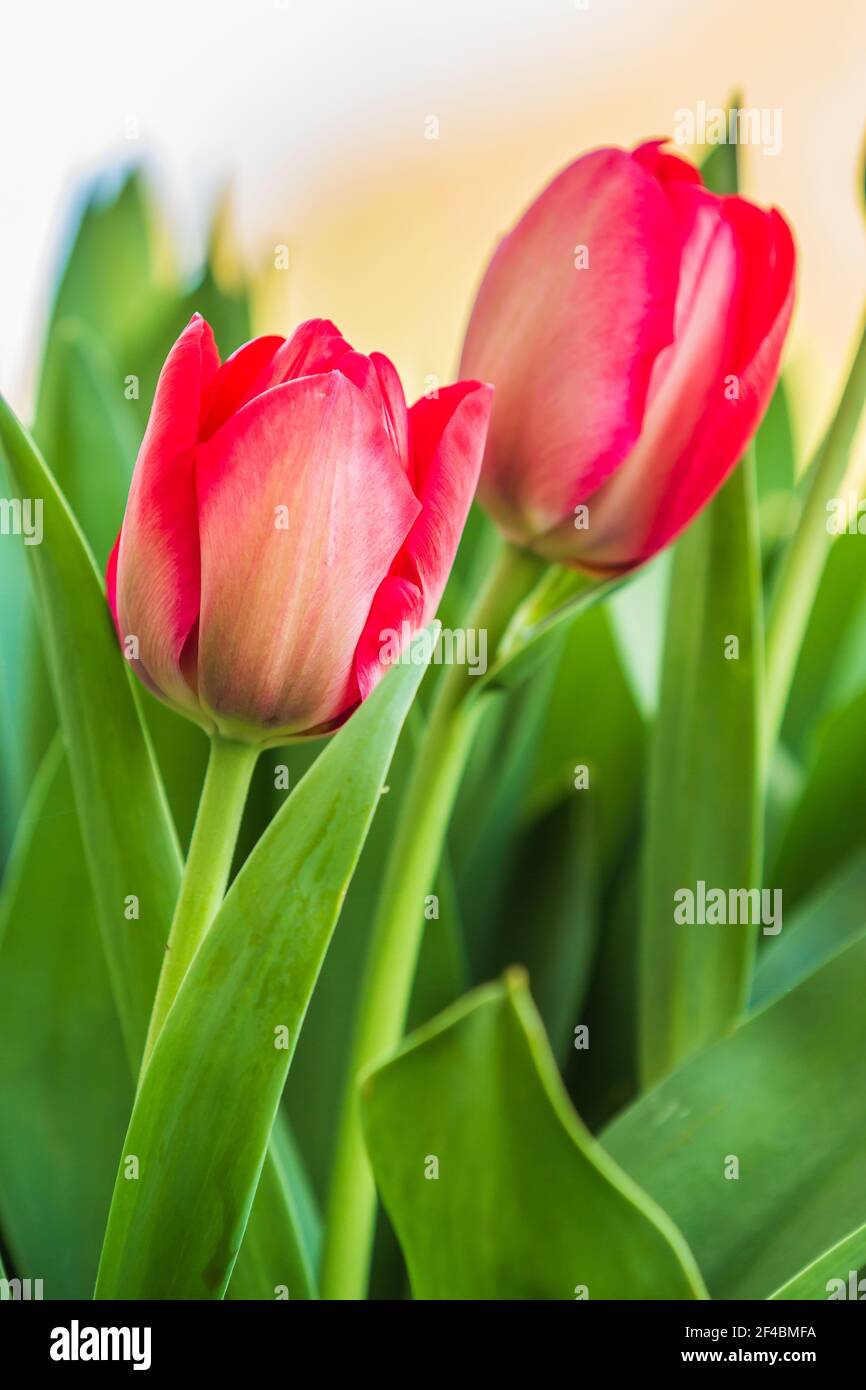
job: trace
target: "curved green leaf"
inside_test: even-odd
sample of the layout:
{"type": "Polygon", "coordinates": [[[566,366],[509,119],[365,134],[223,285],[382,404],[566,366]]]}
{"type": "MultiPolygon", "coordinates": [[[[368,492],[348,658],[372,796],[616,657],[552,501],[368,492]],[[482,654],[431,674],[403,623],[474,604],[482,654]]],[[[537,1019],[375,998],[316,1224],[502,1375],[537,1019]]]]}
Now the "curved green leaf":
{"type": "Polygon", "coordinates": [[[48,1299],[85,1299],[91,1297],[120,1145],[131,1108],[134,1089],[108,979],[65,757],[57,737],[35,781],[22,818],[0,904],[0,1214],[4,1233],[21,1277],[41,1278],[48,1299]]]}
{"type": "Polygon", "coordinates": [[[180,856],[150,746],[141,724],[129,676],[121,659],[98,573],[86,543],[47,466],[6,403],[0,397],[0,441],[17,495],[43,502],[43,543],[26,547],[35,582],[50,673],[65,735],[83,842],[93,884],[108,967],[130,1058],[136,1066],[143,1046],[153,996],[179,880],[180,856]],[[124,915],[136,910],[131,900],[136,898],[138,917],[124,915]]]}
{"type": "Polygon", "coordinates": [[[770,1296],[774,1300],[826,1300],[833,1296],[837,1298],[854,1298],[859,1301],[866,1297],[866,1280],[861,1284],[858,1276],[866,1265],[866,1225],[865,1223],[801,1271],[770,1296]]]}
{"type": "Polygon", "coordinates": [[[783,727],[784,738],[802,757],[808,753],[814,737],[827,715],[847,705],[866,686],[866,534],[839,534],[832,542],[797,660],[783,727]]]}
{"type": "Polygon", "coordinates": [[[140,1087],[123,1152],[138,1157],[141,1178],[129,1181],[120,1165],[96,1289],[99,1298],[222,1298],[240,1245],[294,1047],[341,906],[377,804],[399,731],[424,669],[417,661],[397,666],[329,744],[288,799],[237,876],[191,966],[164,1025],[140,1087]]]}
{"type": "Polygon", "coordinates": [[[730,1028],[746,1003],[755,943],[754,925],[686,925],[675,922],[675,892],[697,887],[750,889],[760,886],[760,847],[762,826],[760,737],[762,646],[759,557],[752,471],[742,464],[677,544],[672,571],[660,706],[651,741],[639,962],[641,1071],[651,1081],[730,1028]]]}
{"type": "MultiPolygon", "coordinates": [[[[56,480],[80,526],[102,572],[116,536],[127,493],[139,435],[138,422],[131,405],[123,399],[121,372],[112,382],[112,364],[101,338],[81,319],[64,319],[52,323],[40,387],[39,406],[32,434],[44,457],[51,459],[56,480]]],[[[58,718],[43,649],[38,636],[38,624],[34,621],[29,636],[28,663],[27,755],[30,767],[36,769],[57,727],[58,718]]]]}
{"type": "Polygon", "coordinates": [[[759,525],[765,569],[780,545],[789,540],[799,518],[800,502],[797,494],[796,459],[789,395],[784,378],[780,378],[755,439],[756,475],[758,498],[759,525]]]}
{"type": "Polygon", "coordinates": [[[782,891],[786,908],[815,892],[826,877],[838,871],[848,857],[859,849],[866,837],[866,690],[862,690],[849,704],[832,712],[821,726],[798,800],[782,838],[772,870],[771,882],[782,891]]]}
{"type": "Polygon", "coordinates": [[[34,437],[45,457],[51,458],[56,478],[99,565],[103,571],[123,514],[139,440],[138,422],[124,398],[122,376],[112,379],[113,365],[102,344],[83,321],[67,319],[55,326],[49,368],[57,375],[47,400],[33,430],[34,437]]]}
{"type": "Polygon", "coordinates": [[[614,868],[622,853],[623,843],[638,817],[645,729],[619,653],[612,620],[615,603],[593,606],[576,619],[566,634],[548,699],[543,709],[539,742],[534,757],[524,814],[530,820],[565,799],[590,802],[598,824],[605,871],[614,868]],[[575,768],[585,764],[590,782],[582,791],[575,790],[575,768]]]}
{"type": "Polygon", "coordinates": [[[823,882],[817,892],[799,904],[779,935],[771,939],[760,955],[753,980],[750,1007],[755,1010],[799,984],[840,949],[866,929],[866,853],[861,851],[850,858],[840,871],[823,882]]]}
{"type": "MultiPolygon", "coordinates": [[[[0,549],[0,653],[0,776],[0,867],[6,861],[15,824],[29,789],[25,731],[29,721],[29,695],[27,681],[31,619],[29,586],[25,546],[11,537],[4,537],[0,549]]],[[[12,495],[2,455],[0,451],[0,493],[7,498],[12,495]]]]}
{"type": "Polygon", "coordinates": [[[607,1156],[570,1107],[522,972],[511,971],[503,982],[473,992],[407,1040],[395,1056],[362,1081],[362,1105],[368,1149],[383,1199],[402,1244],[416,1299],[691,1299],[705,1296],[700,1275],[683,1240],[667,1218],[607,1156]]]}
{"type": "Polygon", "coordinates": [[[656,714],[658,706],[661,680],[661,664],[672,558],[672,550],[666,549],[657,555],[613,595],[607,613],[613,636],[620,651],[622,673],[628,680],[637,708],[645,718],[656,714]]]}
{"type": "Polygon", "coordinates": [[[235,1264],[226,1297],[235,1300],[270,1300],[285,1296],[284,1289],[295,1299],[309,1300],[317,1297],[316,1272],[321,1241],[321,1218],[297,1151],[288,1121],[282,1111],[278,1110],[271,1134],[267,1160],[264,1165],[238,1260],[235,1264]]]}
{"type": "Polygon", "coordinates": [[[714,1298],[764,1298],[866,1220],[866,1189],[862,1180],[866,1154],[866,1110],[859,1100],[866,1090],[866,1010],[863,1005],[863,982],[866,977],[866,938],[861,937],[794,989],[746,1020],[735,1033],[693,1058],[623,1113],[600,1137],[612,1156],[665,1208],[690,1243],[714,1298]],[[734,1159],[738,1159],[739,1177],[726,1176],[734,1159]]]}

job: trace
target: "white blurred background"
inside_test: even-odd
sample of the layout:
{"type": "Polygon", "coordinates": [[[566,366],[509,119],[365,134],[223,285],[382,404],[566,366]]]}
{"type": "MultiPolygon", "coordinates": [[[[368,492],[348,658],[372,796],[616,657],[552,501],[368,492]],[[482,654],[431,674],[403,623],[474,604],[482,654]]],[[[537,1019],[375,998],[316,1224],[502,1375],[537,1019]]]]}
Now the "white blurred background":
{"type": "Polygon", "coordinates": [[[746,192],[782,208],[794,225],[801,250],[799,306],[790,357],[798,386],[795,402],[804,449],[813,438],[842,378],[866,294],[866,233],[860,203],[862,133],[866,122],[866,6],[862,0],[728,0],[724,7],[687,0],[307,0],[83,0],[6,6],[0,103],[3,184],[0,271],[0,386],[27,412],[47,295],[83,177],[144,158],[165,198],[191,264],[199,253],[214,200],[229,182],[242,256],[252,271],[270,267],[257,296],[259,329],[280,329],[312,314],[330,315],[360,348],[386,350],[417,391],[427,373],[452,376],[472,290],[493,243],[538,188],[568,159],[599,142],[627,144],[673,131],[678,108],[721,105],[737,87],[745,105],[781,109],[783,145],[778,157],[746,149],[746,192]],[[289,272],[275,273],[273,247],[289,246],[289,272]]]}

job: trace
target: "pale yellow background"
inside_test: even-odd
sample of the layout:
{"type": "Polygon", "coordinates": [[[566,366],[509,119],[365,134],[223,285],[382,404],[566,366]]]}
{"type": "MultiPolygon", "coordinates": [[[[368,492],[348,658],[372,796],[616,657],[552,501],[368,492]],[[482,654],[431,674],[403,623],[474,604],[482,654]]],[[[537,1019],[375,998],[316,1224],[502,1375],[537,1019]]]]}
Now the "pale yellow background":
{"type": "Polygon", "coordinates": [[[0,115],[8,195],[0,263],[0,385],[25,401],[50,265],[62,240],[62,213],[79,179],[107,159],[150,157],[192,259],[218,189],[230,178],[239,237],[248,266],[270,268],[277,244],[290,246],[290,271],[268,274],[258,296],[259,327],[284,331],[303,316],[329,314],[361,349],[381,348],[395,358],[411,392],[420,392],[426,375],[452,376],[472,291],[496,238],[551,175],[576,154],[599,143],[630,143],[673,131],[678,108],[722,104],[737,86],[746,105],[781,109],[783,148],[777,157],[745,149],[747,192],[782,207],[794,226],[801,253],[799,301],[791,350],[804,451],[813,440],[841,380],[866,297],[866,235],[860,201],[862,135],[866,119],[866,4],[861,0],[731,0],[713,5],[690,0],[578,0],[446,0],[442,3],[233,0],[157,0],[149,5],[94,0],[74,7],[50,1],[12,15],[0,115]],[[439,121],[439,139],[425,139],[430,115],[439,121]]]}

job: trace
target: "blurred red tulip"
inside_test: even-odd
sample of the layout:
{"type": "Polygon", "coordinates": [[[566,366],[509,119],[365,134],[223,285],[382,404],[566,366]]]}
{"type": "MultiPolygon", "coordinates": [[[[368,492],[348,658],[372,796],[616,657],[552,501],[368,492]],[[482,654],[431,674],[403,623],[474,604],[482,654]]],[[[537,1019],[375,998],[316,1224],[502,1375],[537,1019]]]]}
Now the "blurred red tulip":
{"type": "Polygon", "coordinates": [[[120,640],[139,677],[155,694],[212,731],[258,743],[326,732],[343,722],[383,675],[380,632],[423,626],[435,614],[476,485],[491,404],[491,388],[464,380],[407,410],[398,374],[387,357],[355,353],[331,323],[319,319],[302,324],[291,338],[263,337],[246,344],[221,365],[210,326],[197,314],[174,345],[163,368],[132,481],[123,525],[107,569],[108,597],[120,640]]]}
{"type": "Polygon", "coordinates": [[[460,371],[494,383],[496,395],[478,497],[510,539],[556,561],[598,572],[619,572],[640,564],[674,538],[721,486],[754,434],[774,387],[793,302],[795,254],[791,232],[777,210],[766,211],[739,197],[719,197],[704,188],[696,168],[651,142],[632,152],[603,148],[575,161],[550,184],[500,244],[481,284],[466,337],[460,371]]]}

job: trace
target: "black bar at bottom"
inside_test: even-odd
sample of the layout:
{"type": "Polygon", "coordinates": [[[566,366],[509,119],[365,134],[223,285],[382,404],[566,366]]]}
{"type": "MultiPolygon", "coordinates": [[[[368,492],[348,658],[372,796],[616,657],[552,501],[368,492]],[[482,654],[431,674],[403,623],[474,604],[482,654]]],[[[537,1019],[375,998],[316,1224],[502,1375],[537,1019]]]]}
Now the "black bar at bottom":
{"type": "Polygon", "coordinates": [[[463,1365],[471,1345],[489,1371],[500,1356],[538,1362],[539,1371],[548,1365],[554,1336],[575,1371],[600,1362],[611,1369],[724,1366],[811,1366],[825,1372],[861,1356],[864,1326],[860,1312],[836,1301],[799,1303],[724,1302],[680,1303],[577,1302],[573,1304],[509,1303],[503,1320],[501,1303],[452,1303],[445,1305],[391,1304],[385,1315],[382,1304],[216,1303],[78,1303],[7,1301],[0,1304],[0,1345],[4,1366],[50,1372],[51,1376],[94,1375],[107,1368],[113,1373],[218,1372],[296,1371],[310,1365],[311,1353],[322,1370],[333,1362],[336,1353],[360,1370],[393,1357],[392,1370],[411,1374],[413,1356],[407,1353],[405,1334],[412,1333],[425,1377],[438,1359],[447,1372],[463,1365]],[[460,1340],[451,1342],[449,1328],[455,1324],[460,1340]]]}

